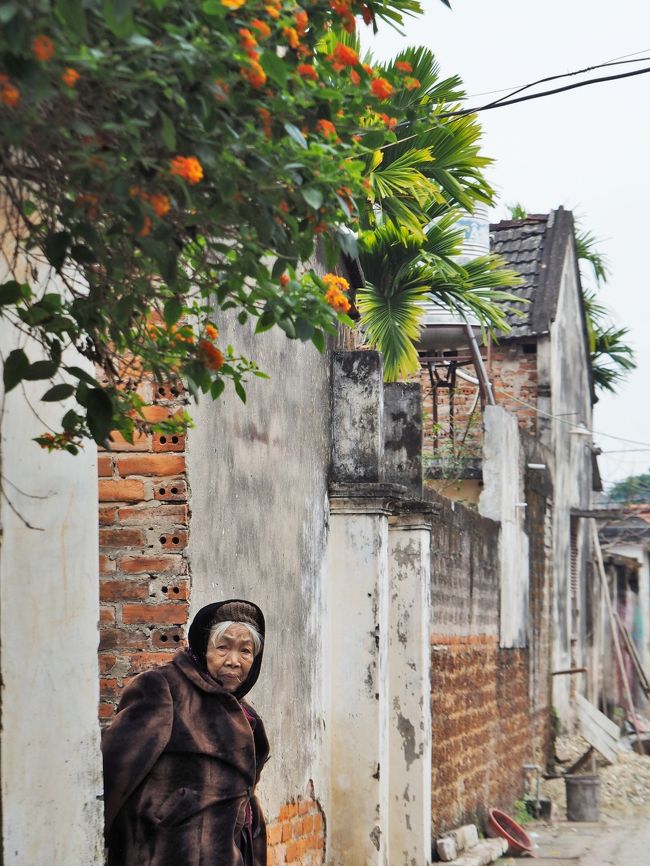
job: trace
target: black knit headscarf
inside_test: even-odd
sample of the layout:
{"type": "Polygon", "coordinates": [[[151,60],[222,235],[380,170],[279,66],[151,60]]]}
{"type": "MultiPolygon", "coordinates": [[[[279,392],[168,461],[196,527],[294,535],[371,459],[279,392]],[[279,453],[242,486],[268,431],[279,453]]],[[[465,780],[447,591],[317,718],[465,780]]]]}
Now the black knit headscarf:
{"type": "Polygon", "coordinates": [[[246,680],[238,688],[234,694],[236,698],[241,698],[253,687],[259,676],[264,647],[265,627],[264,617],[259,607],[251,602],[240,599],[232,599],[224,601],[212,603],[200,609],[193,620],[188,633],[188,641],[190,653],[204,673],[207,669],[206,657],[209,637],[212,627],[219,622],[230,621],[253,625],[262,638],[262,645],[254,660],[246,680]]]}

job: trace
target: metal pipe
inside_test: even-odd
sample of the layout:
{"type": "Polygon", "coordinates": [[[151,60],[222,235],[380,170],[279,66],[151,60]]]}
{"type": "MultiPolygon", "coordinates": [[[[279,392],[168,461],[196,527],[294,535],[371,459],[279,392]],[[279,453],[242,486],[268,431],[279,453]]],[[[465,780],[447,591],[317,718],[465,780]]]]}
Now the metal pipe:
{"type": "Polygon", "coordinates": [[[470,348],[478,374],[482,384],[485,394],[486,402],[490,405],[496,405],[491,385],[480,352],[473,329],[470,325],[466,323],[466,330],[470,344],[470,348]]]}
{"type": "Polygon", "coordinates": [[[573,668],[562,670],[552,672],[552,676],[570,674],[585,673],[589,672],[587,667],[582,667],[580,668],[573,668]]]}

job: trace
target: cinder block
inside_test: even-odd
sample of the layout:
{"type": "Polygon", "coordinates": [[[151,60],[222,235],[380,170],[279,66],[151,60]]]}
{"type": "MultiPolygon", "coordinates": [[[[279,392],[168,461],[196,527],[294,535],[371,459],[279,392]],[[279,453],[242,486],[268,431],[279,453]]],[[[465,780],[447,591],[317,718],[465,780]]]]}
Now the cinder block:
{"type": "Polygon", "coordinates": [[[474,847],[479,842],[478,832],[475,825],[469,824],[461,827],[452,831],[448,835],[455,840],[457,851],[460,853],[468,850],[474,847]]]}
{"type": "Polygon", "coordinates": [[[439,858],[443,861],[452,861],[457,857],[458,853],[454,837],[448,836],[447,837],[443,837],[436,840],[436,850],[439,858]]]}

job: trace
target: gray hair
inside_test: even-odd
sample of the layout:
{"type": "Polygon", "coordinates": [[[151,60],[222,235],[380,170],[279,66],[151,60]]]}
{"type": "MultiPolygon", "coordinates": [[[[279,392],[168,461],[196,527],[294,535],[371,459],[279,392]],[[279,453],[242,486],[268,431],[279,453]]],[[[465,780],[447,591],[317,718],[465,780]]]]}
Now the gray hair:
{"type": "Polygon", "coordinates": [[[246,622],[230,621],[227,620],[216,623],[211,627],[208,642],[215,648],[219,640],[230,626],[235,625],[240,625],[244,627],[249,631],[253,644],[254,657],[258,655],[262,647],[263,640],[258,630],[251,624],[246,622]]]}

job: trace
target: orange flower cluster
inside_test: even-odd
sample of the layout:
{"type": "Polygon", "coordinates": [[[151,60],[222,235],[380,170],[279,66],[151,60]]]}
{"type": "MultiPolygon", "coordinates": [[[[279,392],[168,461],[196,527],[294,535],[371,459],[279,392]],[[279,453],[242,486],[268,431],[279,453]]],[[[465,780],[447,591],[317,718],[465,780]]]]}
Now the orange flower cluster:
{"type": "Polygon", "coordinates": [[[303,36],[306,32],[309,20],[307,12],[301,9],[295,12],[294,18],[297,32],[299,36],[303,36]]]}
{"type": "Polygon", "coordinates": [[[405,61],[397,61],[395,64],[396,69],[403,72],[408,73],[412,73],[413,69],[411,64],[405,61]]]}
{"type": "Polygon", "coordinates": [[[282,274],[279,279],[280,285],[284,288],[290,281],[290,276],[286,274],[282,274]]]}
{"type": "Polygon", "coordinates": [[[257,111],[261,118],[265,136],[267,140],[271,139],[272,135],[272,117],[271,113],[267,108],[263,107],[258,107],[257,111]]]}
{"type": "Polygon", "coordinates": [[[418,79],[409,76],[404,80],[404,85],[407,90],[413,90],[421,87],[421,83],[418,79]]]}
{"type": "Polygon", "coordinates": [[[271,29],[269,25],[264,21],[258,18],[254,18],[250,23],[252,28],[256,30],[258,34],[258,38],[263,39],[268,38],[271,34],[271,29]]]}
{"type": "Polygon", "coordinates": [[[357,87],[361,82],[361,77],[355,69],[350,69],[350,79],[353,84],[357,87]]]}
{"type": "Polygon", "coordinates": [[[261,64],[255,59],[250,58],[249,67],[242,67],[240,71],[243,78],[248,81],[250,85],[256,89],[261,89],[267,81],[267,76],[261,64]]]}
{"type": "Polygon", "coordinates": [[[336,129],[334,125],[331,121],[324,119],[319,119],[316,124],[316,130],[321,133],[324,137],[328,139],[332,138],[336,139],[338,137],[336,129]]]}
{"type": "Polygon", "coordinates": [[[206,367],[217,373],[224,363],[224,358],[222,352],[208,340],[203,339],[199,341],[198,346],[199,354],[204,362],[206,367]]]}
{"type": "Polygon", "coordinates": [[[344,278],[335,274],[328,273],[321,279],[327,288],[325,296],[326,302],[338,312],[342,312],[346,313],[350,310],[351,304],[343,292],[348,292],[350,287],[348,281],[344,278]]]}
{"type": "Polygon", "coordinates": [[[55,45],[52,39],[44,35],[37,35],[32,41],[31,45],[33,54],[38,61],[45,62],[51,60],[55,53],[55,45]]]}
{"type": "Polygon", "coordinates": [[[179,176],[192,186],[200,182],[204,175],[203,168],[197,158],[193,156],[186,157],[178,155],[172,159],[170,169],[170,174],[179,176]]]}
{"type": "Polygon", "coordinates": [[[393,92],[393,87],[384,77],[379,77],[372,80],[370,87],[373,95],[382,101],[389,99],[393,92]]]}
{"type": "Polygon", "coordinates": [[[207,323],[205,327],[205,331],[206,335],[209,339],[213,341],[218,338],[218,331],[216,327],[211,323],[207,323]]]}
{"type": "Polygon", "coordinates": [[[383,113],[379,115],[384,124],[388,129],[393,129],[397,124],[397,118],[393,117],[389,117],[387,114],[383,113]]]}
{"type": "Polygon", "coordinates": [[[296,70],[299,75],[305,79],[317,81],[319,76],[316,70],[312,65],[303,63],[298,65],[296,70]]]}
{"type": "Polygon", "coordinates": [[[246,0],[221,0],[221,4],[227,8],[231,10],[236,10],[245,4],[246,0]]]}
{"type": "Polygon", "coordinates": [[[72,89],[76,86],[77,83],[80,78],[80,74],[74,69],[68,66],[61,75],[61,79],[66,86],[72,89]]]}
{"type": "Polygon", "coordinates": [[[338,15],[342,21],[342,26],[345,31],[349,33],[354,33],[356,28],[355,19],[350,7],[350,0],[330,0],[330,7],[334,13],[338,15]]]}
{"type": "MultiPolygon", "coordinates": [[[[136,186],[130,188],[129,192],[132,197],[136,197],[149,203],[157,217],[162,218],[171,210],[171,203],[168,196],[162,193],[154,193],[150,194],[138,187],[136,186]]],[[[90,198],[97,200],[93,195],[90,198]]]]}
{"type": "Polygon", "coordinates": [[[332,53],[328,58],[332,63],[334,71],[340,71],[347,66],[353,67],[359,64],[359,60],[357,52],[353,49],[339,42],[336,45],[332,53]]]}
{"type": "Polygon", "coordinates": [[[0,73],[0,102],[5,105],[11,108],[16,108],[20,102],[21,97],[19,89],[12,83],[6,75],[0,73]]]}
{"type": "Polygon", "coordinates": [[[289,45],[292,49],[296,49],[300,46],[300,41],[298,33],[296,29],[292,27],[284,27],[282,32],[285,38],[289,45]]]}
{"type": "Polygon", "coordinates": [[[265,11],[272,19],[277,20],[280,16],[281,4],[281,0],[268,0],[268,4],[264,6],[265,11]]]}
{"type": "Polygon", "coordinates": [[[257,41],[249,29],[245,28],[240,28],[239,30],[240,44],[248,56],[255,60],[258,59],[257,47],[258,45],[257,41]]]}

